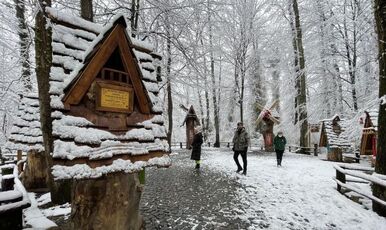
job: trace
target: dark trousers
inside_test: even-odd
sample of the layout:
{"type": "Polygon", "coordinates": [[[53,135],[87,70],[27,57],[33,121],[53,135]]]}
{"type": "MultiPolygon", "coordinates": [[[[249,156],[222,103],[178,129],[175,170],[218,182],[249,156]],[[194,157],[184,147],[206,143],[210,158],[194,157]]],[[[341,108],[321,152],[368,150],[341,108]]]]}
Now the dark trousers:
{"type": "Polygon", "coordinates": [[[242,170],[243,168],[243,172],[245,172],[246,174],[247,168],[247,152],[245,151],[235,151],[234,154],[233,158],[237,165],[238,169],[238,170],[242,170]],[[240,155],[242,156],[243,164],[244,167],[242,168],[238,160],[238,156],[240,155]]]}
{"type": "Polygon", "coordinates": [[[285,150],[275,150],[277,159],[277,165],[281,165],[283,155],[284,151],[285,150]]]}

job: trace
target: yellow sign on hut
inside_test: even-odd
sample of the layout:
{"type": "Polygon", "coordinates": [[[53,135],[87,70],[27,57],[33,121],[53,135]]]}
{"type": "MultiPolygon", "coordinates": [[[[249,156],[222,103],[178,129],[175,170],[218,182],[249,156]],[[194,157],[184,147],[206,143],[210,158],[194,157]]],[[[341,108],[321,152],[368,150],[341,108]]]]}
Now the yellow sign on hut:
{"type": "Polygon", "coordinates": [[[119,112],[129,113],[133,112],[134,98],[133,91],[132,87],[127,86],[123,86],[108,84],[101,82],[97,82],[97,93],[96,91],[97,98],[96,109],[100,111],[104,111],[119,112]]]}

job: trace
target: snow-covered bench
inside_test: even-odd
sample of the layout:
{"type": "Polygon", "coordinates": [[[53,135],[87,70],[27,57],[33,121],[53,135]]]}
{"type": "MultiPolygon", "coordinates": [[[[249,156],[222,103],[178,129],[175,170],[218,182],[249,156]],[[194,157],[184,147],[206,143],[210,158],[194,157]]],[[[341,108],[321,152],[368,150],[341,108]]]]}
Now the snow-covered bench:
{"type": "Polygon", "coordinates": [[[369,167],[365,167],[351,164],[338,163],[333,166],[336,170],[336,175],[333,179],[337,184],[337,190],[342,194],[345,192],[343,188],[347,191],[352,191],[358,194],[368,198],[375,202],[376,202],[386,207],[386,201],[374,196],[374,195],[367,191],[365,191],[356,186],[354,186],[351,184],[347,184],[347,182],[375,184],[379,185],[386,188],[386,176],[377,174],[374,173],[374,169],[369,167]],[[346,176],[350,176],[350,179],[346,178],[346,176]]]}
{"type": "Polygon", "coordinates": [[[0,191],[0,229],[22,229],[22,210],[30,206],[30,201],[28,197],[27,193],[24,187],[18,177],[18,168],[16,164],[8,164],[0,166],[0,186],[1,184],[0,191]]]}

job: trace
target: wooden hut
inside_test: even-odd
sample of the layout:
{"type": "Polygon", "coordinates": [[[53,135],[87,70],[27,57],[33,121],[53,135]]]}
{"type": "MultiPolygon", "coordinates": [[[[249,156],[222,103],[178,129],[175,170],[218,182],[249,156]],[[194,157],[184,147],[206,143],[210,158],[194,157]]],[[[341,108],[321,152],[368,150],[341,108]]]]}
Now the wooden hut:
{"type": "Polygon", "coordinates": [[[114,17],[110,23],[104,26],[62,13],[52,8],[47,8],[46,11],[51,20],[52,34],[52,62],[50,84],[51,105],[54,117],[53,126],[54,143],[52,172],[55,180],[75,179],[72,190],[72,218],[75,229],[93,228],[139,229],[139,198],[141,194],[138,188],[138,177],[136,173],[149,166],[168,167],[171,163],[168,153],[168,146],[162,113],[163,109],[162,101],[159,97],[160,67],[161,56],[155,53],[150,44],[132,38],[128,35],[126,22],[123,16],[114,17]]]}
{"type": "Polygon", "coordinates": [[[19,105],[16,118],[12,126],[9,138],[4,147],[14,153],[20,151],[26,153],[27,157],[27,161],[25,169],[22,175],[22,180],[23,184],[28,191],[33,191],[47,188],[47,176],[45,171],[40,169],[46,169],[46,163],[43,155],[44,153],[43,141],[40,122],[39,102],[37,93],[30,93],[23,95],[19,105]]]}
{"type": "Polygon", "coordinates": [[[343,150],[351,146],[349,142],[343,138],[341,134],[344,130],[344,128],[341,121],[342,121],[338,115],[336,115],[330,119],[326,119],[321,122],[321,127],[319,143],[319,147],[327,147],[327,159],[333,161],[343,161],[342,154],[343,150]]]}
{"type": "Polygon", "coordinates": [[[361,137],[360,154],[363,155],[371,155],[375,156],[376,155],[377,147],[377,139],[378,117],[378,111],[376,110],[370,110],[363,112],[366,114],[365,115],[362,119],[361,123],[363,123],[362,135],[361,137]]]}
{"type": "Polygon", "coordinates": [[[193,141],[194,134],[194,130],[195,126],[200,125],[200,122],[192,105],[189,109],[185,118],[183,122],[183,126],[186,122],[186,147],[187,149],[191,149],[191,145],[193,141]]]}

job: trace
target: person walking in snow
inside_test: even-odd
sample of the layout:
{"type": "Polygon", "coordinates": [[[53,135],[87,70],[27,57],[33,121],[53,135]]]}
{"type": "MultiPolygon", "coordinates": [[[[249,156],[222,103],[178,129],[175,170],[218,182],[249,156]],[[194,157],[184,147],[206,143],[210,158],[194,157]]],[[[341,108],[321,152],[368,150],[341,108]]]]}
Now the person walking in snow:
{"type": "Polygon", "coordinates": [[[242,122],[238,122],[237,125],[237,129],[235,132],[233,139],[233,146],[232,150],[234,151],[234,155],[233,157],[235,162],[237,166],[237,172],[239,172],[243,171],[243,175],[246,175],[247,169],[247,153],[248,147],[250,143],[250,139],[248,134],[245,129],[242,122]],[[238,160],[238,155],[241,155],[243,162],[243,169],[241,166],[238,160]]]}
{"type": "Polygon", "coordinates": [[[192,148],[191,159],[194,160],[195,160],[196,164],[195,168],[198,169],[200,168],[201,148],[201,146],[203,142],[202,130],[200,126],[196,126],[194,130],[194,135],[192,144],[192,148]]]}
{"type": "Polygon", "coordinates": [[[286,138],[283,136],[283,132],[281,131],[280,130],[276,136],[275,135],[274,142],[274,146],[276,154],[277,160],[277,166],[281,166],[282,159],[285,148],[286,142],[286,138]]]}

